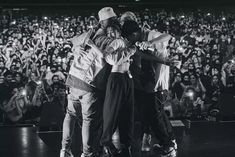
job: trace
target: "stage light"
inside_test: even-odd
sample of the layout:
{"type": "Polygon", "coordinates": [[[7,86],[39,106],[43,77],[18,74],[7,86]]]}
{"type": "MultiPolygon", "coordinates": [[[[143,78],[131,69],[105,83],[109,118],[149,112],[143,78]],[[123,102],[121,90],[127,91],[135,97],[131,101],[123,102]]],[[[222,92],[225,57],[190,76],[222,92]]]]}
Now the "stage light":
{"type": "Polygon", "coordinates": [[[28,141],[30,133],[30,129],[29,129],[26,127],[22,127],[20,130],[20,137],[23,148],[28,148],[30,143],[29,144],[29,139],[28,141]]]}
{"type": "Polygon", "coordinates": [[[60,58],[58,58],[58,62],[62,62],[62,59],[60,58]]]}
{"type": "Polygon", "coordinates": [[[182,14],[181,18],[185,18],[184,14],[183,16],[182,14]]]}
{"type": "Polygon", "coordinates": [[[14,20],[10,23],[13,25],[17,24],[16,23],[16,21],[14,20]]]}
{"type": "Polygon", "coordinates": [[[54,23],[53,25],[55,29],[58,29],[59,27],[57,23],[54,23]]]}
{"type": "Polygon", "coordinates": [[[211,14],[212,13],[207,13],[207,16],[210,16],[211,14]]]}
{"type": "Polygon", "coordinates": [[[191,98],[194,96],[194,92],[190,90],[187,92],[186,91],[186,96],[187,96],[191,98]]]}
{"type": "Polygon", "coordinates": [[[126,8],[128,6],[124,5],[118,5],[119,8],[126,8]]]}
{"type": "Polygon", "coordinates": [[[23,89],[21,92],[22,95],[25,96],[26,96],[27,92],[26,93],[26,89],[23,89]]]}
{"type": "Polygon", "coordinates": [[[40,80],[36,82],[38,84],[36,85],[41,85],[42,83],[42,81],[40,80]]]}
{"type": "Polygon", "coordinates": [[[225,16],[224,18],[223,16],[222,20],[226,20],[225,16]]]}
{"type": "Polygon", "coordinates": [[[48,67],[47,70],[47,72],[50,72],[50,67],[48,67]]]}

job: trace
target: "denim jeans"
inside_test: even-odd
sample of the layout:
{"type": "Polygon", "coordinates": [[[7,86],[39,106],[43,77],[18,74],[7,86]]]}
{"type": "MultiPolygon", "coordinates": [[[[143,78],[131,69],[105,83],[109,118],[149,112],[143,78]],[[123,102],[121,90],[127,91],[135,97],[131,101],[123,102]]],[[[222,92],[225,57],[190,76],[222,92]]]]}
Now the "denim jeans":
{"type": "Polygon", "coordinates": [[[103,100],[104,95],[102,91],[99,91],[95,89],[91,92],[88,92],[74,88],[70,88],[70,93],[68,96],[68,103],[67,112],[64,120],[63,127],[62,149],[70,150],[70,149],[74,127],[74,125],[77,119],[80,123],[82,128],[82,136],[83,152],[83,156],[87,157],[91,157],[98,152],[101,133],[102,119],[103,100]]]}

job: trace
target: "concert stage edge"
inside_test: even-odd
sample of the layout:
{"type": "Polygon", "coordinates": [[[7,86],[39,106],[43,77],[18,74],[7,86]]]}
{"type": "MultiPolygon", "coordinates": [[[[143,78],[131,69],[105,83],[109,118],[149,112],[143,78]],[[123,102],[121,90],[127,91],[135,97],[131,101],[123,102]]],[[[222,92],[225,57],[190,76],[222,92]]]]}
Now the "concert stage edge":
{"type": "MultiPolygon", "coordinates": [[[[218,122],[196,121],[183,120],[185,121],[176,120],[178,121],[171,121],[175,132],[178,145],[178,149],[177,156],[180,157],[229,157],[235,155],[235,121],[222,121],[218,122]]],[[[36,126],[25,125],[21,126],[0,126],[0,156],[3,157],[48,157],[59,157],[59,153],[61,145],[61,140],[62,134],[61,130],[46,130],[40,131],[36,126]]],[[[146,153],[142,153],[140,150],[141,141],[139,124],[137,123],[136,125],[134,142],[133,147],[133,157],[158,157],[157,153],[153,151],[146,153]]],[[[79,157],[81,152],[81,133],[78,125],[75,130],[73,140],[72,151],[75,157],[79,157]]],[[[152,144],[158,140],[152,139],[152,144]]]]}

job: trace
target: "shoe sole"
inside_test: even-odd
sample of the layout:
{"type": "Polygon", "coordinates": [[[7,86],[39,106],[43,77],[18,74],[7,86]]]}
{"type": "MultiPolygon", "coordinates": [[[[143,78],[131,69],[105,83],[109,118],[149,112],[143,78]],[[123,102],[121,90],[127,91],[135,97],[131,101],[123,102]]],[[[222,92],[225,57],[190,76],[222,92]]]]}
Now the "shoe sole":
{"type": "Polygon", "coordinates": [[[167,154],[162,154],[159,156],[164,157],[177,157],[177,153],[176,150],[173,150],[167,154]]]}

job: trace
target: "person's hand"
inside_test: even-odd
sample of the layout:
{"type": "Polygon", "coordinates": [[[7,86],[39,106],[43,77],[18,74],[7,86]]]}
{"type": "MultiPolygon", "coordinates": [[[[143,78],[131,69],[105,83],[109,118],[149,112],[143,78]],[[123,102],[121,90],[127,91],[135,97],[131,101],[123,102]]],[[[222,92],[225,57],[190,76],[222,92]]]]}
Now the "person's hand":
{"type": "Polygon", "coordinates": [[[150,47],[152,46],[151,42],[147,41],[143,41],[145,42],[142,42],[139,44],[140,50],[146,50],[150,47]]]}
{"type": "Polygon", "coordinates": [[[132,45],[134,46],[130,46],[129,49],[129,51],[130,55],[128,56],[131,56],[135,54],[137,50],[136,46],[132,45]]]}

